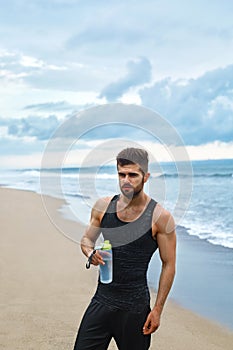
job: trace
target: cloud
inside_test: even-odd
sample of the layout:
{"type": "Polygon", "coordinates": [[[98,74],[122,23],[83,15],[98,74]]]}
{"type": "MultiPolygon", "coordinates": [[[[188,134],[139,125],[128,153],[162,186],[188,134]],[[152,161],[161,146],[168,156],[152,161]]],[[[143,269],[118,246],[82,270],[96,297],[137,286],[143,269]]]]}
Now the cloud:
{"type": "Polygon", "coordinates": [[[45,111],[49,111],[53,112],[58,111],[70,111],[75,109],[77,110],[79,106],[77,105],[73,105],[65,101],[60,101],[58,102],[51,102],[34,104],[25,106],[24,109],[25,110],[45,111]]]}
{"type": "Polygon", "coordinates": [[[44,63],[42,60],[39,60],[33,57],[23,55],[20,59],[19,64],[25,67],[42,68],[43,68],[45,64],[44,63]]]}
{"type": "Polygon", "coordinates": [[[143,106],[152,108],[169,120],[178,130],[188,145],[195,145],[216,140],[225,141],[231,141],[233,133],[233,106],[232,102],[233,94],[233,64],[224,68],[221,68],[208,72],[196,79],[182,80],[173,81],[168,78],[155,83],[154,86],[142,88],[139,92],[143,106]]]}
{"type": "Polygon", "coordinates": [[[7,164],[7,167],[9,162],[7,160],[10,154],[13,158],[11,160],[13,166],[15,165],[14,160],[15,155],[25,155],[32,154],[35,152],[43,152],[44,147],[44,143],[42,140],[38,140],[36,137],[24,136],[18,136],[17,133],[18,129],[16,125],[11,125],[9,126],[0,126],[0,157],[2,161],[4,158],[4,163],[0,163],[0,168],[7,164]]]}
{"type": "MultiPolygon", "coordinates": [[[[26,155],[41,154],[40,158],[44,152],[45,145],[48,140],[53,134],[60,123],[58,119],[55,115],[51,115],[47,118],[35,116],[30,116],[26,118],[0,118],[0,160],[5,163],[0,164],[0,167],[7,166],[7,168],[12,161],[11,167],[16,166],[14,157],[21,155],[26,155]],[[8,155],[11,156],[11,160],[7,160],[8,155]]],[[[27,167],[27,163],[23,165],[27,167]]]]}
{"type": "Polygon", "coordinates": [[[67,67],[63,65],[64,66],[59,66],[54,64],[50,64],[40,59],[38,59],[34,57],[24,55],[20,55],[19,60],[19,64],[23,67],[32,68],[36,68],[39,70],[43,70],[50,71],[48,70],[57,71],[66,71],[67,69],[67,67]]]}
{"type": "Polygon", "coordinates": [[[5,50],[0,50],[0,79],[4,79],[6,81],[24,81],[24,82],[36,80],[36,77],[41,76],[48,76],[48,74],[58,75],[69,69],[65,65],[57,65],[53,63],[50,63],[38,58],[31,56],[25,55],[21,53],[13,51],[12,52],[5,50]]]}
{"type": "MultiPolygon", "coordinates": [[[[127,102],[127,95],[131,95],[131,101],[138,101],[158,111],[173,123],[188,145],[201,144],[218,139],[223,141],[232,140],[232,68],[212,70],[217,67],[225,67],[233,63],[232,36],[233,32],[232,21],[233,2],[228,0],[214,1],[209,5],[200,0],[186,2],[179,0],[165,2],[161,0],[147,0],[146,4],[138,0],[119,1],[53,0],[14,0],[2,2],[0,18],[1,35],[0,54],[0,113],[2,117],[10,117],[12,121],[5,119],[0,121],[1,135],[1,152],[7,152],[7,140],[18,153],[21,148],[21,141],[29,153],[33,142],[41,145],[52,134],[61,120],[66,120],[76,104],[103,103],[97,96],[105,96],[107,101],[121,100],[127,102]],[[152,74],[157,82],[147,89],[141,85],[149,82],[152,74]],[[139,100],[134,97],[141,87],[139,100]],[[132,61],[132,57],[147,57],[132,61]],[[151,66],[156,69],[151,73],[151,66]],[[51,114],[55,115],[46,119],[51,114]]],[[[116,130],[113,126],[92,130],[88,135],[94,139],[108,136],[112,137],[132,135],[130,128],[118,126],[116,130]]],[[[76,124],[74,130],[67,130],[67,135],[72,132],[74,138],[81,124],[76,124]]],[[[90,126],[85,120],[81,120],[82,131],[90,126]]],[[[142,139],[143,135],[134,132],[135,137],[142,139]]],[[[108,122],[108,115],[103,121],[108,122]]],[[[150,125],[145,126],[150,130],[150,125]]]]}
{"type": "MultiPolygon", "coordinates": [[[[118,81],[124,73],[125,64],[130,58],[143,56],[147,57],[156,69],[156,79],[169,75],[173,77],[186,76],[196,76],[210,67],[215,67],[232,62],[232,51],[231,47],[232,30],[231,3],[223,0],[224,6],[216,3],[212,4],[211,9],[199,1],[192,1],[186,4],[179,0],[166,2],[159,0],[147,0],[146,7],[142,1],[101,1],[101,7],[98,1],[70,0],[34,0],[29,2],[25,0],[13,0],[4,4],[1,9],[1,29],[4,34],[1,39],[1,46],[13,50],[17,50],[15,64],[12,59],[5,68],[8,72],[4,79],[17,79],[32,87],[41,89],[72,90],[90,90],[98,93],[114,79],[118,81]],[[78,64],[83,66],[74,66],[78,58],[78,64]],[[43,17],[43,27],[39,26],[43,17]],[[218,22],[214,19],[218,13],[218,22]],[[89,16],[92,12],[96,16],[89,16]]],[[[6,64],[6,58],[2,61],[0,57],[0,66],[6,64]]]]}
{"type": "Polygon", "coordinates": [[[81,90],[83,91],[92,89],[93,92],[97,86],[100,90],[109,79],[109,77],[101,75],[101,70],[96,67],[90,67],[88,64],[76,61],[76,56],[74,61],[70,61],[65,64],[61,62],[57,64],[57,58],[55,58],[44,60],[38,57],[27,55],[21,52],[2,50],[0,48],[0,80],[2,79],[6,83],[18,82],[30,87],[34,87],[43,90],[56,90],[67,91],[65,90],[74,91],[81,90]]]}
{"type": "Polygon", "coordinates": [[[131,88],[148,82],[151,80],[152,71],[152,67],[150,62],[147,58],[143,57],[133,61],[132,60],[127,63],[127,74],[115,82],[111,83],[104,88],[100,94],[100,98],[105,97],[109,101],[113,101],[120,97],[125,93],[131,88]]]}
{"type": "Polygon", "coordinates": [[[59,122],[56,116],[52,115],[46,118],[41,118],[37,116],[30,116],[27,118],[16,119],[12,118],[8,119],[0,118],[0,127],[2,131],[2,135],[5,139],[16,140],[20,141],[20,140],[24,141],[27,139],[32,139],[41,141],[48,140],[59,125],[59,122]]]}
{"type": "Polygon", "coordinates": [[[13,70],[16,69],[22,69],[22,68],[30,70],[62,70],[66,70],[67,68],[66,66],[62,65],[59,66],[54,64],[50,64],[44,60],[15,51],[10,52],[12,51],[5,50],[1,49],[3,50],[0,50],[0,62],[2,67],[6,67],[13,70]]]}
{"type": "MultiPolygon", "coordinates": [[[[51,152],[51,156],[55,162],[59,159],[66,157],[66,153],[77,149],[80,153],[76,161],[78,161],[94,147],[99,149],[100,153],[110,146],[114,155],[116,145],[122,146],[126,142],[132,142],[147,148],[161,161],[169,161],[171,157],[169,150],[173,150],[172,154],[179,158],[182,154],[183,146],[174,128],[164,119],[156,116],[154,112],[148,109],[133,105],[123,105],[119,103],[114,103],[88,109],[77,114],[69,118],[65,118],[61,124],[55,115],[46,118],[31,116],[27,118],[15,119],[0,119],[0,157],[5,164],[9,164],[6,158],[8,154],[13,156],[12,161],[14,162],[14,155],[29,155],[40,152],[45,152],[45,147],[47,141],[51,141],[48,145],[46,152],[51,152]]],[[[233,142],[223,142],[216,141],[194,146],[186,146],[186,149],[189,154],[191,159],[199,159],[230,158],[232,153],[233,142]]],[[[225,106],[232,105],[231,101],[225,98],[219,98],[216,103],[225,106]]]]}
{"type": "Polygon", "coordinates": [[[9,70],[3,69],[4,70],[0,70],[0,79],[2,79],[10,81],[20,81],[24,78],[28,76],[29,75],[25,72],[19,73],[15,73],[9,70]]]}
{"type": "Polygon", "coordinates": [[[1,7],[1,24],[4,33],[1,43],[7,47],[18,47],[29,56],[31,55],[47,61],[49,57],[57,62],[71,62],[78,58],[85,62],[92,62],[92,67],[102,64],[103,68],[107,66],[106,62],[112,66],[129,58],[144,55],[155,61],[158,66],[158,72],[162,69],[171,70],[178,66],[184,68],[189,67],[189,73],[193,71],[193,63],[200,64],[207,62],[211,65],[215,60],[216,55],[221,62],[225,62],[232,58],[230,45],[232,36],[232,5],[230,1],[224,0],[220,3],[213,2],[211,8],[199,0],[185,2],[178,0],[165,2],[161,0],[146,0],[146,7],[143,1],[127,0],[111,1],[101,0],[101,4],[97,1],[73,0],[33,0],[29,2],[25,0],[12,0],[1,7]],[[39,26],[43,17],[43,27],[39,26]],[[220,51],[224,49],[225,55],[220,51]]]}
{"type": "Polygon", "coordinates": [[[107,139],[112,139],[113,143],[123,139],[141,142],[146,140],[157,143],[161,143],[167,145],[183,145],[182,140],[172,125],[153,111],[139,106],[119,103],[110,103],[85,110],[65,120],[57,129],[53,136],[53,140],[49,145],[54,149],[60,149],[68,144],[73,144],[79,140],[89,141],[98,140],[102,140],[103,144],[107,139]]]}
{"type": "MultiPolygon", "coordinates": [[[[121,45],[127,46],[130,42],[132,46],[144,39],[145,35],[142,30],[132,26],[125,25],[122,23],[114,22],[112,16],[109,16],[109,12],[105,19],[105,23],[96,22],[92,22],[92,27],[91,25],[83,28],[79,33],[70,37],[67,41],[65,45],[66,49],[72,50],[76,50],[77,48],[81,48],[85,50],[92,50],[90,46],[95,47],[98,43],[100,50],[97,49],[99,54],[102,56],[104,47],[107,42],[114,51],[119,51],[119,47],[115,42],[121,43],[121,45]],[[109,26],[110,30],[107,30],[107,26],[109,26]],[[85,48],[86,44],[88,46],[85,48]]],[[[105,48],[107,55],[110,54],[110,51],[106,51],[106,46],[105,48]]]]}

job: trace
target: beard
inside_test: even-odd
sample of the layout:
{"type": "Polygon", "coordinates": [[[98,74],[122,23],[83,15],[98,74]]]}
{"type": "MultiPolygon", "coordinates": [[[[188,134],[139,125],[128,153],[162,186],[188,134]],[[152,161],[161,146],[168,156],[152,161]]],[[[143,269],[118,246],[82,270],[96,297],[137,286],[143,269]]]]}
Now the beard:
{"type": "Polygon", "coordinates": [[[120,188],[123,195],[129,199],[132,199],[138,196],[143,189],[144,185],[144,179],[143,177],[141,184],[137,186],[138,187],[134,189],[133,186],[129,185],[128,184],[127,187],[128,187],[132,188],[130,189],[132,190],[124,190],[124,187],[125,185],[121,186],[120,188]]]}

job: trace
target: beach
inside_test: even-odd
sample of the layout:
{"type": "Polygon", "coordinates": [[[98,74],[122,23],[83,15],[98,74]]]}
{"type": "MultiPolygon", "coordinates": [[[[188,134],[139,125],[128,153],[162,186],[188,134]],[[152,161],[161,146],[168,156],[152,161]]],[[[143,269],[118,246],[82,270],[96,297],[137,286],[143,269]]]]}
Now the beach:
{"type": "MultiPolygon", "coordinates": [[[[1,249],[0,262],[1,284],[0,296],[1,304],[0,329],[0,349],[39,350],[65,350],[72,349],[81,318],[95,290],[98,272],[97,268],[85,269],[86,259],[81,253],[79,244],[64,236],[64,230],[71,232],[76,232],[78,236],[82,234],[84,227],[77,222],[63,219],[59,210],[64,201],[50,197],[46,202],[49,207],[49,211],[56,219],[56,226],[51,220],[44,206],[40,195],[33,192],[1,188],[0,220],[1,224],[1,249]],[[58,228],[63,227],[63,234],[58,228]]],[[[179,306],[169,299],[163,313],[160,329],[152,337],[151,349],[170,350],[204,350],[232,350],[233,338],[233,332],[215,323],[179,306]]],[[[108,349],[116,349],[113,341],[108,349]]],[[[155,297],[152,291],[152,306],[155,297]]]]}

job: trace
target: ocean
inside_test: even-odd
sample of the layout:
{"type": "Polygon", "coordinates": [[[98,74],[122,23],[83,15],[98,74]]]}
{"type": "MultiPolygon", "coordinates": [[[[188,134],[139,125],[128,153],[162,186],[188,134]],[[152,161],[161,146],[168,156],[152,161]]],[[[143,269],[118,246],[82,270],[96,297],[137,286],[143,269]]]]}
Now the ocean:
{"type": "MultiPolygon", "coordinates": [[[[166,208],[172,212],[177,203],[179,178],[184,178],[183,186],[192,186],[192,190],[189,197],[184,199],[190,203],[185,203],[188,207],[183,209],[182,216],[178,224],[186,228],[188,234],[196,236],[213,244],[233,248],[233,193],[232,189],[233,185],[233,160],[210,160],[208,161],[194,161],[192,164],[193,170],[193,174],[178,174],[175,164],[171,163],[164,163],[162,166],[163,173],[153,172],[153,165],[151,170],[152,178],[146,186],[145,191],[159,202],[166,208]]],[[[68,209],[63,211],[66,215],[85,224],[88,222],[91,208],[98,197],[109,196],[119,192],[116,169],[113,165],[100,168],[97,173],[95,169],[65,168],[61,170],[51,169],[46,169],[41,172],[40,169],[22,169],[0,170],[0,185],[6,187],[25,190],[28,190],[51,195],[55,197],[64,198],[67,202],[68,209]],[[58,186],[55,182],[59,182],[58,186]]]]}
{"type": "MultiPolygon", "coordinates": [[[[155,164],[150,167],[151,177],[145,187],[146,192],[174,214],[177,224],[178,244],[177,274],[171,293],[171,297],[180,304],[204,316],[214,320],[233,329],[233,214],[233,159],[229,160],[192,161],[192,173],[184,167],[181,172],[174,163],[161,163],[159,167],[155,164]]],[[[112,195],[119,192],[116,170],[115,166],[108,165],[100,168],[86,168],[68,167],[61,169],[20,169],[0,170],[0,186],[5,187],[32,191],[63,199],[67,202],[60,210],[63,216],[68,219],[78,221],[86,225],[90,215],[91,209],[97,198],[112,195]]],[[[149,283],[156,289],[159,274],[160,262],[156,253],[151,262],[148,277],[149,283]]],[[[70,237],[78,242],[79,238],[70,237]]]]}

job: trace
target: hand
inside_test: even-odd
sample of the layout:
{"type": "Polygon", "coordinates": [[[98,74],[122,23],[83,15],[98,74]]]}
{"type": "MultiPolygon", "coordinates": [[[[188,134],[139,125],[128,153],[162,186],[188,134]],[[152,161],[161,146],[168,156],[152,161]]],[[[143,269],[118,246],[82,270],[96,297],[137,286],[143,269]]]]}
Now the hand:
{"type": "Polygon", "coordinates": [[[155,309],[153,309],[149,314],[145,323],[143,327],[143,333],[144,335],[148,335],[154,332],[159,328],[160,324],[160,313],[155,309]]]}
{"type": "Polygon", "coordinates": [[[98,251],[97,249],[95,252],[95,253],[92,254],[91,260],[91,264],[95,265],[95,266],[99,265],[103,265],[105,264],[102,257],[98,251]]]}

